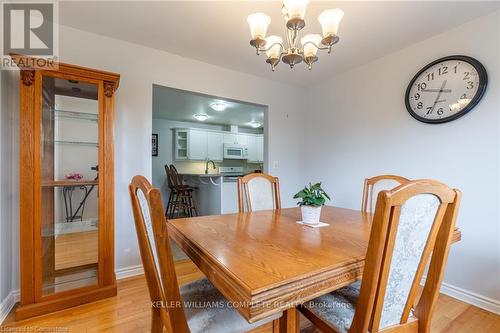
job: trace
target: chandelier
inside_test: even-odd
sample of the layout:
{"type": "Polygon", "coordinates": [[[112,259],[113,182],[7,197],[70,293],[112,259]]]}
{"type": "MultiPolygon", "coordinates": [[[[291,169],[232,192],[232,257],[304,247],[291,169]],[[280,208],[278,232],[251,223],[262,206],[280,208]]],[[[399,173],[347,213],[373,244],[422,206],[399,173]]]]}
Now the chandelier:
{"type": "Polygon", "coordinates": [[[316,55],[318,50],[327,50],[330,55],[332,46],[339,41],[338,32],[339,23],[345,13],[340,9],[331,9],[323,11],[319,16],[318,20],[322,28],[322,35],[316,34],[309,34],[304,36],[300,39],[301,47],[298,45],[299,33],[305,26],[305,13],[309,0],[283,0],[282,13],[286,22],[286,28],[287,47],[285,48],[281,37],[273,35],[266,37],[267,29],[271,21],[270,17],[263,13],[256,13],[248,16],[247,21],[249,23],[252,39],[249,44],[256,48],[257,56],[262,52],[266,53],[267,57],[266,61],[274,71],[281,60],[292,68],[297,64],[304,61],[310,71],[312,64],[318,60],[316,55]]]}

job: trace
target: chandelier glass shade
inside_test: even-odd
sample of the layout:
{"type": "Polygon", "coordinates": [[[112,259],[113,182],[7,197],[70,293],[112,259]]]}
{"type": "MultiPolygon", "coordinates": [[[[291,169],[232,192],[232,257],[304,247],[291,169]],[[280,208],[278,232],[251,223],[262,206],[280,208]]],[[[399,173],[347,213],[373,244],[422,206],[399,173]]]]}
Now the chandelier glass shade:
{"type": "Polygon", "coordinates": [[[267,63],[271,65],[271,69],[274,71],[276,67],[281,61],[287,64],[292,68],[297,64],[304,61],[309,69],[312,69],[312,64],[318,60],[317,55],[318,50],[326,50],[331,53],[332,46],[339,41],[338,32],[339,24],[342,19],[344,14],[341,9],[329,9],[324,11],[319,15],[318,20],[322,29],[322,35],[316,34],[310,34],[303,36],[300,40],[301,47],[298,43],[300,31],[305,27],[305,18],[306,10],[309,0],[283,0],[282,13],[286,22],[286,47],[281,37],[273,35],[266,37],[267,30],[271,21],[270,17],[262,13],[256,13],[248,16],[247,21],[250,27],[251,37],[250,45],[254,47],[258,56],[263,52],[267,55],[267,63]]]}

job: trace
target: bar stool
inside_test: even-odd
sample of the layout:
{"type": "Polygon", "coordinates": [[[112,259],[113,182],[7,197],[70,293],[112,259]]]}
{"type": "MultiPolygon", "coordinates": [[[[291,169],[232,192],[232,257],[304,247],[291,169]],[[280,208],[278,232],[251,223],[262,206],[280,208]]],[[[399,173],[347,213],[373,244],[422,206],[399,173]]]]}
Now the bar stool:
{"type": "Polygon", "coordinates": [[[167,207],[165,214],[167,218],[173,219],[177,212],[177,217],[187,217],[198,216],[198,211],[194,202],[192,194],[195,188],[188,185],[183,184],[182,180],[177,170],[173,164],[169,166],[165,165],[165,169],[167,174],[170,192],[167,207]]]}

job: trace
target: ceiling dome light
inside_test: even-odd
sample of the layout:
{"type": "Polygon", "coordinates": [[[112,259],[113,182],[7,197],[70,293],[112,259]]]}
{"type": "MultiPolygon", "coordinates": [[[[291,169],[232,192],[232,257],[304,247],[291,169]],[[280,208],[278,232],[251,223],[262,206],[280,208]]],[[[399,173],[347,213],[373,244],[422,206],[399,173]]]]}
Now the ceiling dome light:
{"type": "Polygon", "coordinates": [[[227,105],[223,103],[217,102],[215,103],[213,103],[209,106],[214,110],[220,112],[225,110],[227,107],[227,105]]]}
{"type": "Polygon", "coordinates": [[[262,124],[258,122],[252,121],[253,122],[249,123],[250,126],[254,128],[258,128],[262,126],[262,124]]]}
{"type": "Polygon", "coordinates": [[[204,120],[208,119],[208,115],[207,114],[199,113],[193,116],[196,120],[201,121],[206,121],[204,120]]]}

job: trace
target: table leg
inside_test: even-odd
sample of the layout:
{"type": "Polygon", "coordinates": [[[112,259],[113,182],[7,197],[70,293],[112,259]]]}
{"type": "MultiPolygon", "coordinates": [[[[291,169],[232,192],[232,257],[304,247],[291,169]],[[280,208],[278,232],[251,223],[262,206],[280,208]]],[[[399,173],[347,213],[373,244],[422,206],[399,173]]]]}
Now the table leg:
{"type": "Polygon", "coordinates": [[[299,318],[300,320],[299,313],[295,307],[294,307],[284,311],[282,316],[279,320],[279,332],[282,333],[298,333],[300,325],[299,318]]]}

